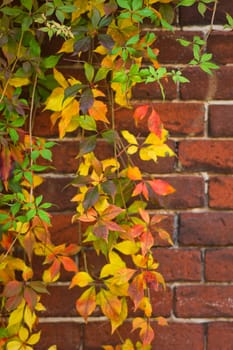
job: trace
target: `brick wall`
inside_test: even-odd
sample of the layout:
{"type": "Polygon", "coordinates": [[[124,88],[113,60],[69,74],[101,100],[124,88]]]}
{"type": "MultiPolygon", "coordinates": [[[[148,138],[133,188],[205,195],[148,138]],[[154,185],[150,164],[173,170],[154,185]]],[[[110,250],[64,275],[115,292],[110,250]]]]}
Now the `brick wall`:
{"type": "MultiPolygon", "coordinates": [[[[208,15],[203,19],[194,8],[180,10],[174,35],[165,31],[159,34],[158,44],[161,49],[160,62],[170,67],[182,67],[185,75],[192,83],[178,86],[169,83],[165,86],[167,102],[162,102],[157,85],[149,84],[134,90],[134,104],[152,100],[171,136],[170,145],[177,151],[177,158],[162,160],[158,165],[148,164],[157,177],[166,178],[176,188],[176,192],[165,199],[162,204],[163,211],[168,214],[166,225],[172,234],[175,243],[172,248],[162,246],[154,249],[155,258],[161,263],[161,270],[167,282],[167,289],[165,293],[159,292],[152,296],[153,300],[154,315],[162,315],[168,318],[169,326],[159,328],[153,346],[153,350],[233,350],[233,175],[233,32],[222,30],[226,12],[233,14],[233,0],[220,0],[214,30],[208,40],[208,47],[220,69],[211,76],[207,75],[195,67],[191,68],[186,66],[191,57],[190,53],[177,44],[175,37],[190,38],[193,33],[204,37],[207,32],[208,15]]],[[[59,350],[69,350],[82,349],[89,350],[100,349],[103,344],[110,342],[110,327],[97,311],[86,326],[76,313],[75,308],[77,289],[67,290],[69,275],[65,274],[59,284],[51,287],[51,295],[44,298],[47,310],[41,319],[41,327],[44,333],[39,349],[43,350],[53,343],[57,343],[59,350]]],[[[49,128],[49,116],[47,112],[38,115],[34,133],[48,137],[59,142],[54,151],[54,161],[55,171],[44,175],[46,181],[41,188],[45,199],[57,204],[53,212],[53,238],[56,243],[66,242],[77,242],[80,238],[76,226],[70,223],[74,207],[70,200],[75,191],[70,186],[64,190],[77,166],[75,158],[78,148],[76,140],[70,137],[60,142],[56,131],[49,128]]],[[[116,124],[134,132],[133,122],[127,117],[127,111],[119,110],[116,124]]],[[[98,262],[90,254],[89,261],[97,269],[98,262]]],[[[123,334],[128,335],[129,327],[127,323],[122,330],[123,334]]],[[[100,150],[108,154],[109,150],[100,145],[100,150]]],[[[71,74],[75,74],[71,66],[71,74]]]]}

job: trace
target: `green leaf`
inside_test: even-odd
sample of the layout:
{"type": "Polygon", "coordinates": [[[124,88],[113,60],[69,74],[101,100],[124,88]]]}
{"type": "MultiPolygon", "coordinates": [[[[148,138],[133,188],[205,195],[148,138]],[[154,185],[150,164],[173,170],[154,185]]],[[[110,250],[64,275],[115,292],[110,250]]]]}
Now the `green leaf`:
{"type": "MultiPolygon", "coordinates": [[[[228,13],[227,12],[226,17],[227,21],[229,26],[232,28],[233,28],[233,17],[228,13]]],[[[224,26],[227,27],[227,26],[228,25],[224,26]]]]}
{"type": "Polygon", "coordinates": [[[16,130],[12,128],[10,128],[8,129],[9,135],[14,144],[19,140],[19,136],[16,130]]]}
{"type": "Polygon", "coordinates": [[[88,115],[81,115],[79,116],[79,120],[80,128],[81,126],[84,130],[95,131],[96,131],[96,123],[93,117],[88,115]]]}
{"type": "Polygon", "coordinates": [[[104,67],[100,67],[102,68],[99,68],[96,74],[94,81],[95,83],[102,80],[106,78],[107,75],[110,70],[111,69],[104,67]]]}
{"type": "Polygon", "coordinates": [[[47,160],[52,161],[52,152],[48,149],[42,149],[40,152],[40,154],[42,158],[47,160]]]}
{"type": "Polygon", "coordinates": [[[177,6],[191,6],[197,1],[195,0],[181,0],[178,4],[177,6]]]}
{"type": "Polygon", "coordinates": [[[93,79],[94,75],[94,67],[90,64],[86,62],[85,61],[84,66],[85,75],[88,81],[89,82],[91,83],[93,79]]]}
{"type": "Polygon", "coordinates": [[[68,99],[66,98],[71,97],[76,96],[77,92],[83,88],[87,86],[86,85],[80,84],[75,84],[71,86],[69,86],[69,87],[65,89],[64,94],[64,99],[68,99]]]}
{"type": "Polygon", "coordinates": [[[50,55],[52,56],[45,57],[42,61],[42,66],[45,68],[54,68],[57,64],[60,58],[60,56],[58,55],[50,55]]]}
{"type": "Polygon", "coordinates": [[[117,4],[121,7],[125,9],[131,10],[131,8],[129,4],[129,0],[117,0],[117,4]]]}
{"type": "Polygon", "coordinates": [[[46,223],[50,224],[50,218],[48,213],[43,210],[39,209],[38,211],[38,215],[42,221],[46,222],[46,223]]]}
{"type": "Polygon", "coordinates": [[[119,136],[117,132],[115,130],[111,129],[108,130],[101,133],[103,134],[101,134],[104,140],[105,140],[109,143],[112,144],[116,141],[119,136]]]}
{"type": "Polygon", "coordinates": [[[91,207],[95,205],[99,198],[99,193],[97,185],[96,187],[90,188],[87,192],[84,199],[83,204],[83,208],[86,210],[91,207]]]}
{"type": "Polygon", "coordinates": [[[21,4],[30,12],[31,12],[33,3],[33,0],[21,0],[21,4]]]}
{"type": "Polygon", "coordinates": [[[141,0],[133,0],[132,5],[133,12],[134,11],[136,11],[142,8],[143,4],[143,1],[141,0]]]}
{"type": "Polygon", "coordinates": [[[137,34],[133,36],[126,42],[125,46],[137,44],[135,43],[138,43],[139,39],[139,34],[137,34]]]}
{"type": "Polygon", "coordinates": [[[207,7],[204,3],[200,2],[198,4],[198,11],[203,17],[207,9],[207,7]]]}

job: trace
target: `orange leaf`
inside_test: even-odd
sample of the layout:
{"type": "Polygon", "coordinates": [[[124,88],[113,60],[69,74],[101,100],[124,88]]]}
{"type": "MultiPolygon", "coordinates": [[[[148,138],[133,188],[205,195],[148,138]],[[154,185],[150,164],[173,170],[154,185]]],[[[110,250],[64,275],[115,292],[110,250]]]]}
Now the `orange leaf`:
{"type": "Polygon", "coordinates": [[[134,121],[135,119],[135,124],[137,125],[139,121],[141,121],[146,115],[148,113],[149,105],[143,105],[138,107],[137,107],[134,112],[133,115],[134,121]]]}
{"type": "Polygon", "coordinates": [[[61,262],[63,266],[66,271],[77,272],[77,266],[75,262],[70,258],[65,256],[61,256],[60,259],[61,262]]]}
{"type": "Polygon", "coordinates": [[[148,231],[149,232],[145,232],[141,235],[140,239],[142,254],[144,257],[150,250],[150,249],[154,244],[154,239],[151,233],[148,231]]]}
{"type": "Polygon", "coordinates": [[[109,122],[107,118],[107,108],[106,104],[101,101],[95,100],[92,106],[88,111],[91,117],[92,116],[95,120],[100,121],[102,121],[106,123],[110,123],[109,122]]]}
{"type": "Polygon", "coordinates": [[[142,179],[142,175],[140,169],[136,166],[134,167],[129,167],[127,171],[127,175],[129,179],[136,181],[136,180],[140,180],[142,179]]]}
{"type": "Polygon", "coordinates": [[[82,294],[78,300],[77,298],[76,304],[76,308],[79,314],[83,317],[86,322],[88,317],[88,316],[92,314],[96,307],[96,293],[95,288],[96,287],[92,286],[82,293],[82,294]]]}
{"type": "Polygon", "coordinates": [[[164,196],[172,193],[175,192],[175,189],[169,184],[165,181],[160,179],[158,180],[152,180],[147,182],[155,193],[159,195],[160,195],[164,196]]]}
{"type": "Polygon", "coordinates": [[[156,319],[158,323],[158,325],[163,326],[167,326],[168,324],[167,320],[163,317],[159,316],[161,317],[157,317],[156,319]]]}

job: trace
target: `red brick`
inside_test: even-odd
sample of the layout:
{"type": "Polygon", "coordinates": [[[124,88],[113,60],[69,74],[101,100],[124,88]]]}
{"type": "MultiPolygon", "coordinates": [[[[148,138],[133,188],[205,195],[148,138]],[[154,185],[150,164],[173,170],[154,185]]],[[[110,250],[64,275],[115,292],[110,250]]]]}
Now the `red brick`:
{"type": "Polygon", "coordinates": [[[207,50],[213,54],[213,60],[218,64],[228,64],[233,63],[233,54],[232,56],[233,48],[233,32],[213,32],[210,36],[208,40],[207,50]]]}
{"type": "Polygon", "coordinates": [[[178,156],[182,167],[184,170],[195,171],[211,171],[229,173],[233,173],[233,159],[232,155],[233,145],[233,141],[224,141],[202,140],[187,140],[180,142],[178,156]]]}
{"type": "Polygon", "coordinates": [[[232,350],[233,338],[233,322],[214,322],[208,324],[207,343],[207,350],[232,350]]]}
{"type": "Polygon", "coordinates": [[[159,62],[165,64],[182,64],[180,63],[187,64],[193,57],[193,55],[191,47],[185,47],[181,46],[177,40],[179,37],[186,40],[191,41],[195,35],[202,37],[202,32],[200,31],[187,32],[183,31],[177,31],[173,33],[171,32],[164,31],[157,34],[158,38],[154,45],[159,49],[159,53],[158,58],[159,62]]]}
{"type": "MultiPolygon", "coordinates": [[[[203,18],[198,12],[196,4],[195,6],[185,7],[180,6],[180,20],[179,22],[182,26],[187,25],[195,25],[210,24],[212,15],[212,11],[208,10],[206,12],[203,18]]],[[[231,2],[228,0],[219,0],[218,2],[217,9],[214,20],[215,25],[216,24],[225,24],[226,22],[226,13],[233,15],[233,11],[231,2]]],[[[212,9],[213,7],[213,3],[209,3],[211,4],[207,4],[208,9],[212,9]]]]}
{"type": "Polygon", "coordinates": [[[155,259],[159,262],[159,270],[162,274],[167,282],[174,281],[201,281],[201,272],[202,268],[201,255],[199,250],[195,249],[178,249],[170,248],[172,249],[162,248],[158,248],[160,249],[155,249],[153,254],[155,259]]]}
{"type": "Polygon", "coordinates": [[[209,246],[216,246],[233,245],[233,217],[232,213],[228,212],[209,212],[205,213],[180,213],[180,226],[179,230],[178,237],[179,244],[191,246],[195,245],[200,246],[204,245],[209,246]]]}
{"type": "Polygon", "coordinates": [[[76,189],[72,186],[69,185],[73,179],[65,177],[47,177],[43,183],[35,190],[35,195],[42,194],[45,202],[50,202],[54,205],[50,208],[54,211],[60,211],[74,209],[75,207],[75,203],[71,202],[71,198],[77,193],[76,189]]]}
{"type": "Polygon", "coordinates": [[[49,111],[38,111],[36,115],[35,120],[33,127],[33,135],[41,137],[57,137],[58,135],[58,128],[55,126],[53,129],[52,127],[50,118],[51,112],[49,111]]]}
{"type": "Polygon", "coordinates": [[[191,176],[184,175],[180,176],[172,176],[164,179],[175,188],[175,192],[167,196],[161,197],[158,199],[161,207],[165,208],[174,209],[185,209],[189,208],[202,207],[204,204],[204,179],[200,176],[191,176]]]}
{"type": "MultiPolygon", "coordinates": [[[[180,350],[187,350],[187,348],[198,350],[204,350],[204,344],[203,346],[204,338],[204,329],[203,325],[191,324],[192,323],[181,324],[171,323],[166,327],[159,327],[153,322],[151,323],[155,331],[155,338],[152,344],[152,349],[169,350],[179,349],[180,350]]],[[[117,336],[116,331],[113,335],[111,339],[110,334],[110,328],[108,324],[103,322],[100,323],[94,322],[86,325],[85,350],[99,350],[104,344],[108,344],[115,345],[120,343],[119,337],[117,336]]],[[[124,339],[129,338],[136,339],[138,332],[131,332],[131,324],[127,322],[119,329],[120,336],[124,339]]]]}
{"type": "Polygon", "coordinates": [[[209,108],[209,135],[215,137],[233,137],[233,106],[231,105],[210,105],[209,108]]]}
{"type": "Polygon", "coordinates": [[[228,209],[233,209],[233,177],[223,176],[214,176],[216,177],[211,177],[209,183],[209,205],[211,208],[228,209]]]}
{"type": "Polygon", "coordinates": [[[205,278],[207,281],[228,282],[232,282],[233,280],[233,250],[231,247],[230,249],[224,248],[226,249],[215,249],[207,250],[205,254],[205,278]]]}
{"type": "Polygon", "coordinates": [[[49,346],[57,344],[58,350],[71,350],[78,349],[82,343],[82,324],[77,323],[71,321],[67,322],[53,322],[55,323],[45,322],[40,324],[38,328],[42,330],[41,339],[38,345],[35,346],[35,350],[48,350],[49,346]]]}
{"type": "MultiPolygon", "coordinates": [[[[177,136],[182,135],[188,135],[192,136],[203,135],[204,129],[204,113],[205,115],[204,105],[201,103],[167,102],[165,103],[154,103],[153,105],[160,116],[165,128],[169,131],[171,135],[177,136]]],[[[146,136],[148,133],[146,118],[139,124],[139,128],[136,128],[132,117],[130,117],[134,112],[124,108],[120,108],[116,113],[116,126],[118,130],[123,130],[125,129],[137,135],[140,133],[141,136],[146,136]]]]}
{"type": "Polygon", "coordinates": [[[175,303],[175,314],[177,317],[190,318],[221,317],[233,317],[233,286],[200,286],[202,285],[196,286],[182,286],[176,288],[175,303]]]}
{"type": "Polygon", "coordinates": [[[194,99],[199,100],[213,100],[211,99],[220,100],[229,100],[233,99],[233,93],[232,89],[233,79],[233,67],[223,66],[218,69],[219,70],[214,71],[212,75],[208,75],[200,69],[195,67],[189,67],[183,71],[183,75],[189,79],[191,83],[181,84],[180,88],[181,98],[185,100],[190,100],[194,99]]]}

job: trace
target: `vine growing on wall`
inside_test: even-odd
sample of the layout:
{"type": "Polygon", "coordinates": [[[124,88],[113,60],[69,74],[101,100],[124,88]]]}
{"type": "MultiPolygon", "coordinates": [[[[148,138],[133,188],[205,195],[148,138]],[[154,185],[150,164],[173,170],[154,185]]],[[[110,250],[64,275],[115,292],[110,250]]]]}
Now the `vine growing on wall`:
{"type": "MultiPolygon", "coordinates": [[[[41,301],[41,295],[48,292],[47,287],[60,279],[61,268],[73,273],[69,288],[79,288],[83,291],[76,301],[76,309],[86,323],[98,306],[111,324],[112,334],[128,319],[130,301],[133,305],[132,331],[138,332],[138,341],[134,345],[132,340],[119,338],[119,345],[103,345],[104,350],[150,349],[154,336],[153,321],[166,326],[166,319],[153,316],[150,292],[165,288],[164,278],[158,271],[158,264],[151,250],[159,239],[172,244],[171,236],[163,227],[164,216],[157,214],[150,215],[150,205],[159,202],[160,198],[174,192],[174,188],[165,181],[143,171],[139,164],[150,161],[157,162],[159,158],[175,156],[173,150],[167,145],[168,135],[153,104],[131,105],[132,89],[138,84],[157,83],[165,99],[163,84],[168,78],[175,83],[189,83],[181,70],[170,70],[158,63],[159,50],[156,45],[157,36],[156,27],[172,31],[176,12],[180,6],[191,6],[196,2],[201,15],[212,9],[214,18],[217,1],[204,0],[200,1],[192,0],[173,1],[169,0],[84,0],[19,1],[5,0],[0,7],[0,171],[1,178],[0,211],[0,253],[1,309],[0,346],[7,350],[29,350],[35,348],[43,336],[37,328],[38,321],[45,308],[41,301]],[[73,219],[82,234],[82,240],[76,244],[53,245],[50,235],[50,210],[52,203],[45,202],[40,192],[40,184],[44,181],[42,175],[48,168],[42,161],[52,162],[52,149],[55,143],[33,135],[33,125],[37,123],[36,116],[42,109],[51,111],[51,126],[58,126],[60,139],[71,133],[76,136],[79,146],[77,171],[71,184],[78,192],[71,200],[77,204],[73,219]],[[135,126],[144,125],[147,131],[147,137],[117,127],[115,115],[122,107],[127,108],[135,126]],[[98,273],[92,271],[88,263],[88,252],[91,250],[105,261],[98,273]],[[97,156],[96,148],[100,140],[111,148],[112,156],[106,158],[97,156]],[[60,45],[58,50],[47,56],[44,43],[49,40],[50,45],[60,45]],[[67,76],[62,66],[73,63],[74,76],[67,76]],[[42,258],[41,275],[35,274],[36,256],[42,258]],[[80,270],[74,259],[76,253],[85,262],[80,270]]],[[[190,42],[180,37],[180,44],[192,50],[194,57],[189,64],[196,65],[209,74],[218,67],[212,62],[212,55],[206,52],[206,40],[196,36],[190,42]]],[[[228,15],[228,27],[232,25],[232,18],[228,15]]],[[[57,348],[53,344],[49,350],[57,348]]]]}

